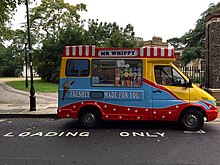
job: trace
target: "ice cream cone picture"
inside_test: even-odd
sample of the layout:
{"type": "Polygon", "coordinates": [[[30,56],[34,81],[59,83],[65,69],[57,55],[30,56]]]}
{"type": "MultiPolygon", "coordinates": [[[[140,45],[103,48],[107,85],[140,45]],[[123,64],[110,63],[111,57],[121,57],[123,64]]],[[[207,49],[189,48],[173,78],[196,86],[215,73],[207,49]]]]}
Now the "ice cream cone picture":
{"type": "Polygon", "coordinates": [[[74,82],[74,81],[71,83],[68,77],[67,80],[63,83],[62,88],[63,86],[63,92],[62,101],[63,101],[69,89],[74,82]]]}

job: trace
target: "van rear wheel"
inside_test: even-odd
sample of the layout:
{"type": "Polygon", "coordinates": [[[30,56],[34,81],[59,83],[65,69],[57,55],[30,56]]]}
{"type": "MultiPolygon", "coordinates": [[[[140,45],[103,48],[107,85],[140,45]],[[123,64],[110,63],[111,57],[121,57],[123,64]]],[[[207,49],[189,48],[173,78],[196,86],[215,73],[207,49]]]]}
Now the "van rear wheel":
{"type": "Polygon", "coordinates": [[[190,109],[182,113],[179,119],[180,127],[181,125],[182,129],[189,131],[197,131],[202,128],[202,127],[204,124],[204,117],[202,113],[196,109],[190,109]]]}
{"type": "Polygon", "coordinates": [[[81,125],[83,128],[87,128],[90,129],[95,128],[99,126],[101,122],[101,118],[98,112],[90,110],[84,110],[86,111],[82,111],[79,116],[79,121],[81,125]]]}

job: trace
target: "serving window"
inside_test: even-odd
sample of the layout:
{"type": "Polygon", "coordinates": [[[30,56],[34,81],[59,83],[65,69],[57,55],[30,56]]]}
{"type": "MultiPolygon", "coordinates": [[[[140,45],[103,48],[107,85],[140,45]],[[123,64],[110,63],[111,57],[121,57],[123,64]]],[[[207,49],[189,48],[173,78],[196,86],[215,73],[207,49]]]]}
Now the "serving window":
{"type": "Polygon", "coordinates": [[[114,86],[115,68],[115,61],[113,60],[92,60],[92,85],[95,86],[114,86]]]}
{"type": "Polygon", "coordinates": [[[136,60],[130,59],[126,60],[122,59],[124,60],[92,60],[92,85],[95,86],[106,86],[127,87],[141,87],[142,85],[143,74],[142,73],[142,61],[140,60],[136,60]]]}

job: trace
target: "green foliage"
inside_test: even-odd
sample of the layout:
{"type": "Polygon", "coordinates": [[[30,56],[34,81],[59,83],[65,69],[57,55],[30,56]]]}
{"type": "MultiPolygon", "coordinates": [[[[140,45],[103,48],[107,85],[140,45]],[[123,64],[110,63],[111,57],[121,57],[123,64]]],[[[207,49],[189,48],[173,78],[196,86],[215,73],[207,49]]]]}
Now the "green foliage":
{"type": "Polygon", "coordinates": [[[5,48],[1,54],[0,61],[1,65],[0,70],[0,76],[16,76],[21,75],[21,72],[20,72],[22,68],[21,55],[16,49],[16,48],[12,46],[8,46],[10,47],[5,48]]]}
{"type": "Polygon", "coordinates": [[[43,46],[41,50],[34,53],[35,62],[35,66],[38,73],[41,78],[42,76],[42,79],[48,82],[51,81],[56,81],[55,77],[59,75],[56,75],[57,71],[57,66],[60,65],[60,50],[58,42],[52,38],[48,38],[43,41],[43,46]]]}
{"type": "Polygon", "coordinates": [[[36,68],[35,68],[38,73],[42,79],[48,82],[58,82],[59,73],[59,69],[61,61],[61,58],[64,46],[69,45],[81,45],[85,43],[85,38],[84,40],[83,35],[84,29],[76,24],[75,26],[70,26],[66,29],[62,29],[57,35],[55,38],[55,36],[49,37],[43,40],[43,44],[42,48],[38,51],[34,53],[34,57],[36,68]]]}
{"type": "Polygon", "coordinates": [[[205,55],[205,18],[208,13],[213,12],[220,8],[220,3],[216,4],[214,4],[212,3],[206,11],[201,14],[201,18],[197,20],[196,25],[194,29],[191,29],[181,37],[179,38],[175,37],[168,40],[169,43],[176,48],[184,49],[181,60],[181,62],[183,66],[187,65],[190,61],[197,58],[201,58],[204,59],[205,55]]]}
{"type": "Polygon", "coordinates": [[[62,53],[63,49],[64,46],[71,45],[78,45],[89,44],[87,40],[87,37],[85,36],[86,30],[82,29],[84,28],[82,27],[77,24],[73,25],[75,24],[69,24],[66,29],[62,29],[58,34],[57,39],[60,44],[60,53],[62,53]]]}
{"type": "Polygon", "coordinates": [[[175,37],[173,38],[172,38],[166,41],[168,42],[168,43],[176,49],[182,48],[183,46],[183,42],[181,38],[175,37]]]}
{"type": "Polygon", "coordinates": [[[134,39],[134,34],[135,34],[133,30],[133,26],[130,24],[129,24],[124,28],[126,29],[120,28],[120,30],[118,31],[116,31],[111,34],[109,39],[107,39],[106,43],[106,47],[135,47],[137,43],[136,42],[135,37],[134,39]]]}
{"type": "Polygon", "coordinates": [[[1,43],[0,46],[0,64],[1,62],[0,71],[0,76],[20,76],[22,71],[23,61],[24,56],[23,47],[23,40],[24,32],[21,30],[15,30],[17,31],[13,31],[14,39],[13,37],[11,45],[6,48],[1,43]]]}
{"type": "Polygon", "coordinates": [[[42,48],[38,52],[34,53],[35,59],[36,69],[39,75],[45,80],[49,82],[58,82],[59,70],[60,62],[64,46],[69,45],[94,45],[102,47],[133,47],[136,45],[136,41],[134,37],[133,27],[131,25],[127,25],[124,29],[119,27],[116,23],[110,24],[112,23],[107,23],[97,22],[93,20],[93,21],[89,23],[89,27],[87,31],[81,26],[79,24],[75,24],[69,23],[66,28],[61,29],[54,35],[49,36],[43,40],[42,44],[43,44],[42,48]]]}
{"type": "Polygon", "coordinates": [[[134,27],[130,24],[126,25],[126,27],[125,28],[121,27],[118,26],[116,22],[112,23],[102,22],[98,22],[100,21],[96,20],[93,19],[88,21],[88,30],[85,34],[85,35],[88,39],[87,40],[89,44],[98,46],[99,47],[133,47],[137,45],[136,41],[134,37],[135,33],[134,32],[134,27]]]}
{"type": "MultiPolygon", "coordinates": [[[[119,26],[116,22],[112,23],[102,22],[93,19],[88,21],[88,28],[84,28],[83,25],[85,21],[80,21],[80,16],[77,11],[86,11],[86,5],[81,3],[74,6],[64,2],[64,0],[41,0],[40,5],[33,8],[30,12],[31,34],[31,43],[35,49],[33,54],[34,68],[44,80],[56,82],[58,81],[60,61],[64,46],[69,45],[95,45],[98,47],[133,47],[138,46],[135,37],[134,28],[130,23],[124,28],[119,26]]],[[[0,46],[2,52],[0,55],[1,64],[3,64],[0,68],[0,75],[9,76],[19,75],[21,71],[23,63],[23,57],[24,53],[17,48],[22,48],[24,44],[23,39],[26,32],[22,30],[17,30],[15,31],[10,31],[10,35],[16,36],[12,39],[12,44],[7,48],[0,46]]],[[[3,21],[4,23],[10,20],[13,15],[5,13],[16,9],[17,5],[24,1],[20,0],[18,1],[12,1],[14,5],[5,4],[9,8],[4,12],[8,18],[3,21]]],[[[1,31],[5,29],[1,28],[1,31]]]]}
{"type": "Polygon", "coordinates": [[[214,12],[216,12],[218,9],[219,11],[220,5],[219,1],[217,4],[211,3],[210,4],[207,10],[205,11],[201,14],[202,18],[205,18],[207,14],[214,12]]]}
{"type": "Polygon", "coordinates": [[[1,63],[0,68],[0,76],[2,76],[3,68],[4,68],[2,64],[3,64],[5,53],[6,49],[4,45],[0,43],[0,65],[1,63]]]}
{"type": "Polygon", "coordinates": [[[30,20],[31,24],[31,31],[40,42],[46,38],[53,36],[57,37],[57,33],[64,28],[65,28],[70,24],[75,24],[79,22],[80,16],[77,12],[80,11],[86,11],[86,5],[81,3],[82,4],[76,4],[76,6],[74,6],[64,2],[64,0],[41,0],[41,4],[39,6],[35,7],[31,10],[30,20]]]}
{"type": "Polygon", "coordinates": [[[181,61],[183,65],[183,66],[189,63],[192,59],[196,59],[199,58],[204,59],[205,50],[204,47],[200,46],[192,46],[190,47],[185,47],[185,48],[182,55],[183,56],[181,60],[181,61]]]}
{"type": "Polygon", "coordinates": [[[16,10],[17,6],[22,3],[22,0],[1,0],[0,3],[0,12],[1,10],[0,19],[0,43],[1,43],[5,40],[3,39],[8,39],[12,36],[10,26],[11,25],[10,21],[14,15],[16,10]]]}

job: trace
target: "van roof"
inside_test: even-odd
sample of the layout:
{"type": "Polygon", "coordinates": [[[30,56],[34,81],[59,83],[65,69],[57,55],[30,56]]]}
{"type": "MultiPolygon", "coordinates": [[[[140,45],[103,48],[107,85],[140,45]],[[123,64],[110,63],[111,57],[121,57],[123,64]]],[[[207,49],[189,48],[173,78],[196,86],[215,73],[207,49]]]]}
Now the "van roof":
{"type": "Polygon", "coordinates": [[[93,45],[81,45],[77,46],[65,46],[64,49],[63,53],[63,57],[72,57],[99,58],[175,58],[174,53],[174,48],[151,47],[133,48],[99,48],[93,45]]]}

